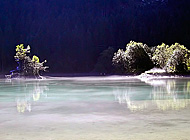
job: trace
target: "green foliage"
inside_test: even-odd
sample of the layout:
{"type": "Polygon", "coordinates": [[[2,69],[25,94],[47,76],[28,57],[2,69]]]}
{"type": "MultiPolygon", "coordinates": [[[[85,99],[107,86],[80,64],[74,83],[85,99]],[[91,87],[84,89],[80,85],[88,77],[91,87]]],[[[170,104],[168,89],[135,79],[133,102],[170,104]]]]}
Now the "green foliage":
{"type": "Polygon", "coordinates": [[[166,70],[168,72],[188,72],[186,71],[190,70],[190,53],[188,49],[182,45],[178,44],[180,43],[176,43],[173,45],[169,46],[163,43],[159,47],[158,45],[153,55],[152,59],[155,65],[166,70]]]}
{"type": "Polygon", "coordinates": [[[35,54],[32,59],[33,62],[38,63],[39,63],[39,56],[38,58],[35,54]]]}
{"type": "Polygon", "coordinates": [[[119,49],[117,53],[114,53],[114,56],[112,61],[115,66],[121,69],[121,72],[130,73],[140,73],[145,71],[153,67],[153,64],[150,58],[150,54],[149,53],[151,52],[147,45],[142,43],[138,43],[133,41],[129,41],[131,42],[126,45],[126,51],[121,50],[119,49]]]}
{"type": "Polygon", "coordinates": [[[12,70],[10,75],[6,75],[7,78],[10,78],[24,76],[24,77],[27,76],[34,76],[38,78],[41,78],[40,73],[40,71],[44,71],[48,68],[47,66],[43,66],[44,63],[48,61],[44,60],[46,61],[40,63],[39,59],[40,58],[35,55],[32,58],[32,59],[26,54],[30,53],[30,46],[28,45],[26,49],[24,49],[24,45],[22,44],[16,46],[16,55],[14,57],[18,64],[18,66],[16,70],[12,70]]]}
{"type": "Polygon", "coordinates": [[[187,70],[190,71],[190,58],[188,59],[187,60],[186,64],[187,66],[187,70]]]}
{"type": "Polygon", "coordinates": [[[122,73],[126,73],[127,72],[126,68],[127,68],[128,63],[127,59],[126,54],[123,50],[124,49],[120,49],[115,53],[114,54],[112,61],[112,62],[116,69],[116,72],[122,73]]]}
{"type": "Polygon", "coordinates": [[[139,73],[149,69],[153,67],[153,65],[160,68],[164,69],[169,73],[182,73],[190,71],[190,51],[183,45],[178,44],[180,43],[174,43],[176,44],[170,46],[163,43],[162,44],[155,47],[149,48],[146,44],[134,42],[135,41],[132,41],[126,45],[126,51],[119,49],[118,52],[114,53],[114,56],[112,60],[114,66],[123,73],[139,73]]]}
{"type": "Polygon", "coordinates": [[[22,44],[18,45],[16,47],[16,55],[14,57],[16,61],[24,60],[24,58],[25,58],[27,53],[30,53],[30,46],[28,45],[26,49],[24,49],[24,45],[22,44]]]}
{"type": "Polygon", "coordinates": [[[155,65],[162,68],[166,65],[168,59],[168,55],[167,51],[168,53],[167,48],[168,50],[169,46],[163,43],[162,44],[162,45],[157,46],[157,47],[154,53],[153,54],[152,60],[155,65]]]}

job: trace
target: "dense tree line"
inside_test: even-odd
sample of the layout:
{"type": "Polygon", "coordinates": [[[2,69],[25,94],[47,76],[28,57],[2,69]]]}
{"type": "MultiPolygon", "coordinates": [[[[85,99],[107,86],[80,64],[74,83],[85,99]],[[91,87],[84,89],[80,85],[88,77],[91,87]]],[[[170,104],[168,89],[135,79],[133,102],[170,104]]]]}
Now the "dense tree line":
{"type": "Polygon", "coordinates": [[[108,0],[28,0],[5,0],[0,2],[0,71],[5,72],[16,66],[14,60],[15,46],[21,43],[31,46],[36,55],[40,56],[41,60],[47,59],[50,67],[50,72],[61,72],[70,73],[89,72],[93,70],[98,60],[99,54],[111,46],[116,50],[119,48],[125,48],[126,43],[133,40],[144,42],[152,46],[165,42],[167,44],[171,44],[174,42],[178,42],[188,47],[190,44],[190,29],[189,27],[190,23],[189,0],[108,0]]]}
{"type": "MultiPolygon", "coordinates": [[[[153,68],[161,68],[165,74],[186,74],[190,72],[190,50],[188,50],[185,46],[178,43],[173,44],[170,46],[163,43],[160,45],[150,48],[147,44],[139,43],[141,42],[130,41],[126,46],[126,50],[120,49],[116,52],[114,54],[112,61],[117,73],[126,74],[139,74],[153,68]]],[[[152,74],[154,73],[153,71],[152,74]]],[[[157,74],[160,72],[156,73],[157,74]]]]}

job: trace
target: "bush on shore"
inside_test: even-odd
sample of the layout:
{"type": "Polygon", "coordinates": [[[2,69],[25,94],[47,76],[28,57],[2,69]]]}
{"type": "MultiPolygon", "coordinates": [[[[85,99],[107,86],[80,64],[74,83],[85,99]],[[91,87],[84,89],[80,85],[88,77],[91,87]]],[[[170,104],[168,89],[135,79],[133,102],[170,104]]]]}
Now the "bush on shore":
{"type": "Polygon", "coordinates": [[[120,49],[115,53],[114,54],[112,61],[114,66],[117,68],[117,72],[126,73],[133,73],[138,74],[150,69],[154,66],[153,65],[152,61],[150,57],[151,56],[150,53],[151,52],[149,47],[146,44],[134,42],[135,41],[129,41],[131,42],[126,45],[126,49],[125,51],[120,49]]]}
{"type": "Polygon", "coordinates": [[[145,44],[132,41],[126,45],[126,50],[119,49],[116,53],[115,51],[112,61],[112,62],[115,67],[117,72],[119,73],[126,74],[138,74],[155,67],[161,68],[165,70],[169,73],[185,73],[190,71],[190,52],[185,46],[178,44],[180,43],[174,43],[176,44],[170,46],[163,43],[162,44],[155,47],[150,48],[145,44]]]}

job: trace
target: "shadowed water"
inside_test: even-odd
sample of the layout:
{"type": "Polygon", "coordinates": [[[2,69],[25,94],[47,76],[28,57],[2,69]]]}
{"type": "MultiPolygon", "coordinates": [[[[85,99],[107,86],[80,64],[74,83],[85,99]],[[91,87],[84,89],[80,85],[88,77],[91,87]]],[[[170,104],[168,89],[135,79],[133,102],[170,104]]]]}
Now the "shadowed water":
{"type": "Polygon", "coordinates": [[[55,140],[70,139],[76,140],[80,139],[93,140],[103,140],[107,139],[120,140],[139,140],[143,139],[150,140],[154,139],[157,140],[163,139],[172,140],[190,140],[190,132],[190,79],[186,78],[170,79],[162,79],[142,80],[131,77],[85,77],[55,78],[49,77],[46,79],[39,80],[25,79],[14,79],[10,80],[4,79],[0,79],[0,137],[4,140],[26,139],[27,140],[55,140]]]}

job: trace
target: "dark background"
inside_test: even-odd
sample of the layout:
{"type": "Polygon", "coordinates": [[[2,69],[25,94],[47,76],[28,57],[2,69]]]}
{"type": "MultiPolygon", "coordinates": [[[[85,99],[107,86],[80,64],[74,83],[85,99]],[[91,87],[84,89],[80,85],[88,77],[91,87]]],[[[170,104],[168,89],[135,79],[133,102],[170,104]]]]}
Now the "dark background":
{"type": "Polygon", "coordinates": [[[39,56],[41,61],[47,59],[50,67],[49,72],[52,73],[94,73],[104,71],[110,73],[104,69],[106,68],[99,67],[96,65],[106,66],[106,63],[111,64],[112,53],[119,48],[125,48],[125,45],[131,40],[146,43],[149,47],[159,45],[163,42],[169,45],[173,44],[177,42],[184,45],[190,49],[190,0],[0,0],[0,73],[6,73],[15,68],[17,64],[14,60],[15,46],[22,43],[27,47],[28,43],[31,47],[31,56],[35,54],[35,55],[39,56]],[[111,51],[111,55],[107,57],[102,57],[103,54],[108,55],[111,51]],[[105,51],[108,47],[110,51],[105,51]]]}

